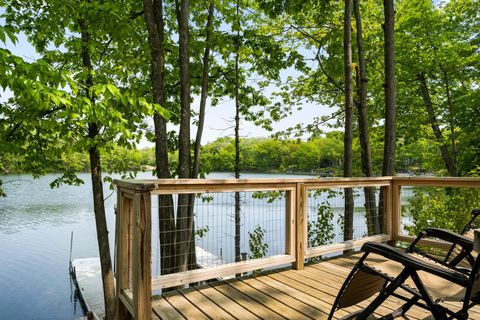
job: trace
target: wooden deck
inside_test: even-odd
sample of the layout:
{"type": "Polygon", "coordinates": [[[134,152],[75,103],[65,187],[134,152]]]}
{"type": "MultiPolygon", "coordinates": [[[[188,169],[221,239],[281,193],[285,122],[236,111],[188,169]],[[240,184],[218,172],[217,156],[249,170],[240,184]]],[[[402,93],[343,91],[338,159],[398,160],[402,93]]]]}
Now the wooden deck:
{"type": "MultiPolygon", "coordinates": [[[[153,297],[152,306],[153,310],[152,319],[326,319],[337,294],[345,278],[361,254],[357,253],[351,256],[341,256],[328,261],[305,266],[304,270],[298,271],[289,269],[276,272],[264,272],[257,275],[228,280],[176,291],[153,297]]],[[[399,299],[389,298],[382,306],[378,308],[376,316],[387,314],[401,306],[399,299]]],[[[418,307],[413,307],[407,314],[406,319],[433,319],[426,311],[418,307]]],[[[470,319],[480,319],[480,307],[477,306],[470,311],[470,319]]],[[[366,306],[365,302],[359,305],[346,309],[351,312],[366,306]]],[[[336,317],[342,317],[348,313],[345,311],[337,311],[336,317]]]]}

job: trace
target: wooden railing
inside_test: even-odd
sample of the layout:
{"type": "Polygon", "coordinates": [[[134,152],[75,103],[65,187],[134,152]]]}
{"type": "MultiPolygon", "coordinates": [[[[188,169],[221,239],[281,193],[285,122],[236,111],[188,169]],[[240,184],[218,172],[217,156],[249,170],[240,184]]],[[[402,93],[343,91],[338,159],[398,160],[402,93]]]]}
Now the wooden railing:
{"type": "MultiPolygon", "coordinates": [[[[224,276],[237,274],[291,263],[293,268],[302,270],[305,259],[350,249],[358,248],[367,241],[412,241],[413,237],[403,235],[400,229],[401,223],[401,188],[405,186],[476,187],[480,187],[480,178],[390,177],[370,178],[306,179],[266,179],[164,180],[117,180],[117,203],[115,261],[117,308],[117,319],[151,319],[152,305],[151,307],[152,290],[187,284],[224,276]],[[224,264],[213,268],[206,268],[165,275],[152,279],[152,214],[151,197],[155,195],[176,194],[222,193],[226,192],[233,193],[247,191],[281,191],[285,193],[285,212],[283,213],[285,221],[285,253],[264,258],[224,264]],[[307,246],[308,196],[310,190],[326,189],[361,188],[365,187],[382,188],[385,195],[383,213],[383,233],[328,245],[311,248],[307,246]]],[[[445,247],[444,243],[437,241],[429,241],[424,243],[431,246],[445,247]]]]}

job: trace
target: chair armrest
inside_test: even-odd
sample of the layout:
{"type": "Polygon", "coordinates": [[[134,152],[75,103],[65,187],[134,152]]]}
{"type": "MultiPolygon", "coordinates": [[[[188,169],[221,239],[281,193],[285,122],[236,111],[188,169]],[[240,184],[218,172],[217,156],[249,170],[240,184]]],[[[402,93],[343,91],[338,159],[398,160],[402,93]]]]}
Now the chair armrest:
{"type": "Polygon", "coordinates": [[[401,263],[406,267],[427,272],[445,279],[462,286],[468,286],[469,282],[469,276],[456,271],[439,266],[433,263],[428,263],[412,256],[403,251],[383,243],[373,242],[367,242],[362,247],[362,251],[370,253],[374,253],[382,256],[388,259],[401,263]]]}
{"type": "Polygon", "coordinates": [[[438,228],[429,228],[424,230],[423,234],[428,237],[433,237],[455,244],[460,245],[464,249],[470,253],[473,249],[473,240],[469,238],[447,230],[438,228]]]}

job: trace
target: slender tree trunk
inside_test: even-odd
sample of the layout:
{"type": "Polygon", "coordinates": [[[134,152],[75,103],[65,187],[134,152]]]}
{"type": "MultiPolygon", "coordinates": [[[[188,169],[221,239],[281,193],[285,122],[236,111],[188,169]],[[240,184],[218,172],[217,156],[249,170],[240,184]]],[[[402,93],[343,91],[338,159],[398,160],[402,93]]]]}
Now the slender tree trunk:
{"type": "Polygon", "coordinates": [[[426,81],[425,74],[421,72],[417,74],[417,79],[419,82],[419,90],[422,96],[423,101],[426,108],[429,120],[431,126],[436,140],[440,148],[441,154],[446,168],[450,176],[458,177],[458,170],[455,162],[444,141],[443,135],[438,123],[435,113],[434,107],[432,102],[426,81]]]}
{"type": "MultiPolygon", "coordinates": [[[[115,319],[115,292],[114,279],[111,260],[108,233],[104,203],[103,185],[101,163],[100,153],[96,145],[92,145],[89,149],[94,210],[96,224],[97,236],[100,258],[106,319],[111,320],[115,319]]],[[[82,62],[83,66],[88,73],[85,83],[85,94],[94,106],[95,100],[89,90],[93,85],[92,73],[93,69],[88,49],[90,38],[87,21],[79,18],[78,23],[81,31],[82,47],[82,62]]],[[[99,133],[98,125],[94,122],[88,124],[88,135],[92,142],[98,137],[99,133]]]]}
{"type": "MultiPolygon", "coordinates": [[[[164,37],[163,4],[161,0],[143,0],[144,15],[148,31],[148,39],[150,50],[151,78],[153,102],[165,106],[164,69],[165,62],[164,37]]],[[[173,203],[172,195],[162,195],[158,197],[159,207],[159,225],[161,274],[169,274],[174,272],[175,263],[174,259],[175,253],[175,225],[173,203]]],[[[170,178],[168,163],[167,132],[167,121],[157,111],[154,115],[156,175],[158,179],[170,178]]]]}
{"type": "MultiPolygon", "coordinates": [[[[383,26],[384,32],[384,50],[385,80],[384,89],[385,95],[385,124],[383,160],[382,173],[383,176],[390,176],[394,175],[395,161],[396,133],[396,98],[395,75],[394,35],[394,25],[395,17],[394,0],[384,0],[384,10],[385,22],[383,26]]],[[[380,203],[379,208],[380,210],[379,219],[383,219],[385,208],[385,189],[383,187],[380,193],[380,203]]]]}
{"type": "MultiPolygon", "coordinates": [[[[352,0],[345,0],[344,31],[344,54],[345,88],[345,121],[344,144],[344,177],[352,177],[352,163],[353,153],[352,148],[353,126],[353,97],[352,68],[351,26],[352,0]]],[[[349,240],[353,239],[353,213],[354,209],[353,192],[351,188],[344,189],[345,193],[344,231],[344,240],[349,240]]]]}
{"type": "MultiPolygon", "coordinates": [[[[442,71],[444,75],[446,93],[447,97],[447,102],[449,114],[450,139],[451,143],[451,151],[452,149],[451,155],[453,163],[457,166],[457,148],[456,144],[455,125],[455,117],[453,103],[450,91],[450,84],[449,77],[447,71],[442,68],[444,67],[441,67],[442,71]]],[[[457,169],[457,174],[459,174],[458,171],[457,169]]]]}
{"type": "Polygon", "coordinates": [[[384,29],[385,47],[384,52],[385,58],[385,135],[384,152],[382,172],[384,176],[394,175],[395,156],[396,122],[396,98],[395,75],[394,37],[394,0],[384,0],[384,8],[385,20],[384,29]]]}
{"type": "MultiPolygon", "coordinates": [[[[205,114],[206,102],[208,94],[209,74],[209,62],[211,46],[211,36],[213,27],[213,23],[215,4],[213,0],[210,0],[206,29],[205,49],[203,59],[203,65],[201,85],[201,91],[199,111],[199,117],[194,149],[193,167],[192,170],[191,177],[195,179],[198,178],[200,163],[200,157],[201,141],[203,133],[205,114]]],[[[189,269],[196,269],[196,255],[195,250],[191,249],[189,255],[189,269]]],[[[189,200],[189,216],[194,216],[194,211],[195,197],[192,193],[189,200]]],[[[192,235],[190,247],[194,249],[196,245],[195,240],[195,235],[192,235]]],[[[195,229],[195,221],[193,221],[193,229],[195,229]]]]}
{"type": "MultiPolygon", "coordinates": [[[[179,37],[179,58],[180,80],[180,102],[181,106],[180,115],[179,146],[179,178],[191,178],[190,168],[191,164],[190,149],[190,82],[189,59],[189,27],[188,23],[189,13],[189,0],[176,0],[179,37]]],[[[178,202],[176,232],[176,262],[177,272],[186,271],[194,267],[195,261],[192,261],[191,250],[195,251],[195,246],[192,246],[194,231],[193,211],[189,210],[191,195],[178,195],[178,202]]]]}
{"type": "MultiPolygon", "coordinates": [[[[240,124],[240,95],[239,72],[240,74],[239,65],[240,34],[240,30],[238,28],[235,40],[235,110],[235,176],[236,180],[240,178],[240,138],[239,134],[240,124]]],[[[240,232],[241,234],[241,212],[240,193],[236,191],[235,196],[235,261],[241,261],[240,232]]],[[[236,12],[239,25],[240,25],[239,8],[239,1],[237,0],[236,7],[236,12]]]]}
{"type": "Polygon", "coordinates": [[[208,93],[209,79],[209,64],[211,45],[211,38],[213,26],[214,12],[215,8],[215,4],[214,0],[210,0],[206,30],[205,49],[203,59],[203,65],[201,85],[201,91],[199,113],[199,118],[196,136],[194,151],[194,163],[192,173],[192,178],[197,178],[199,173],[200,155],[201,141],[203,132],[205,116],[205,110],[208,93]]]}
{"type": "MultiPolygon", "coordinates": [[[[359,100],[357,105],[358,107],[358,116],[360,143],[361,149],[362,171],[366,177],[373,177],[373,169],[371,155],[371,150],[369,136],[368,111],[367,100],[367,85],[366,64],[363,43],[363,36],[361,16],[359,5],[359,0],[353,0],[355,18],[357,31],[356,36],[359,61],[359,68],[357,68],[357,84],[359,100]]],[[[364,188],[366,214],[368,233],[370,235],[378,234],[380,230],[379,222],[377,216],[377,212],[375,194],[375,189],[371,187],[364,188]]]]}

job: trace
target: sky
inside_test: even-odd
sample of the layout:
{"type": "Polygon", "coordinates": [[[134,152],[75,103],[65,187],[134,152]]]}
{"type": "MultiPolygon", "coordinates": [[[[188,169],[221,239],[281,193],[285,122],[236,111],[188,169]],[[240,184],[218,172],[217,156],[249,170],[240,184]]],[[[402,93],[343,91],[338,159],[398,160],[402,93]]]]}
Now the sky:
{"type": "MultiPolygon", "coordinates": [[[[235,112],[235,104],[233,100],[226,100],[219,103],[216,107],[212,107],[207,103],[204,129],[203,133],[202,144],[206,144],[220,137],[233,136],[234,132],[233,123],[235,112]]],[[[293,111],[292,115],[278,122],[273,124],[275,132],[284,130],[299,123],[307,124],[311,122],[313,118],[329,114],[333,111],[327,107],[311,104],[305,104],[302,109],[293,111]]],[[[6,45],[2,44],[0,46],[8,49],[14,54],[21,57],[27,61],[33,61],[39,58],[38,54],[28,41],[24,34],[18,34],[18,43],[14,44],[7,40],[6,45]]],[[[242,119],[240,133],[241,137],[269,137],[273,133],[257,126],[252,122],[242,119]]],[[[143,139],[137,147],[140,148],[153,147],[153,144],[143,139]]],[[[192,110],[198,111],[198,105],[199,97],[193,97],[192,110]]],[[[196,133],[196,125],[191,125],[191,138],[195,137],[196,133]]],[[[8,98],[9,92],[1,92],[1,100],[8,98]]],[[[168,130],[177,130],[177,127],[169,123],[168,130]]],[[[153,121],[148,119],[146,120],[153,128],[153,121]]],[[[286,77],[290,74],[287,70],[282,76],[286,77]]],[[[0,20],[0,24],[5,22],[0,20]]]]}

